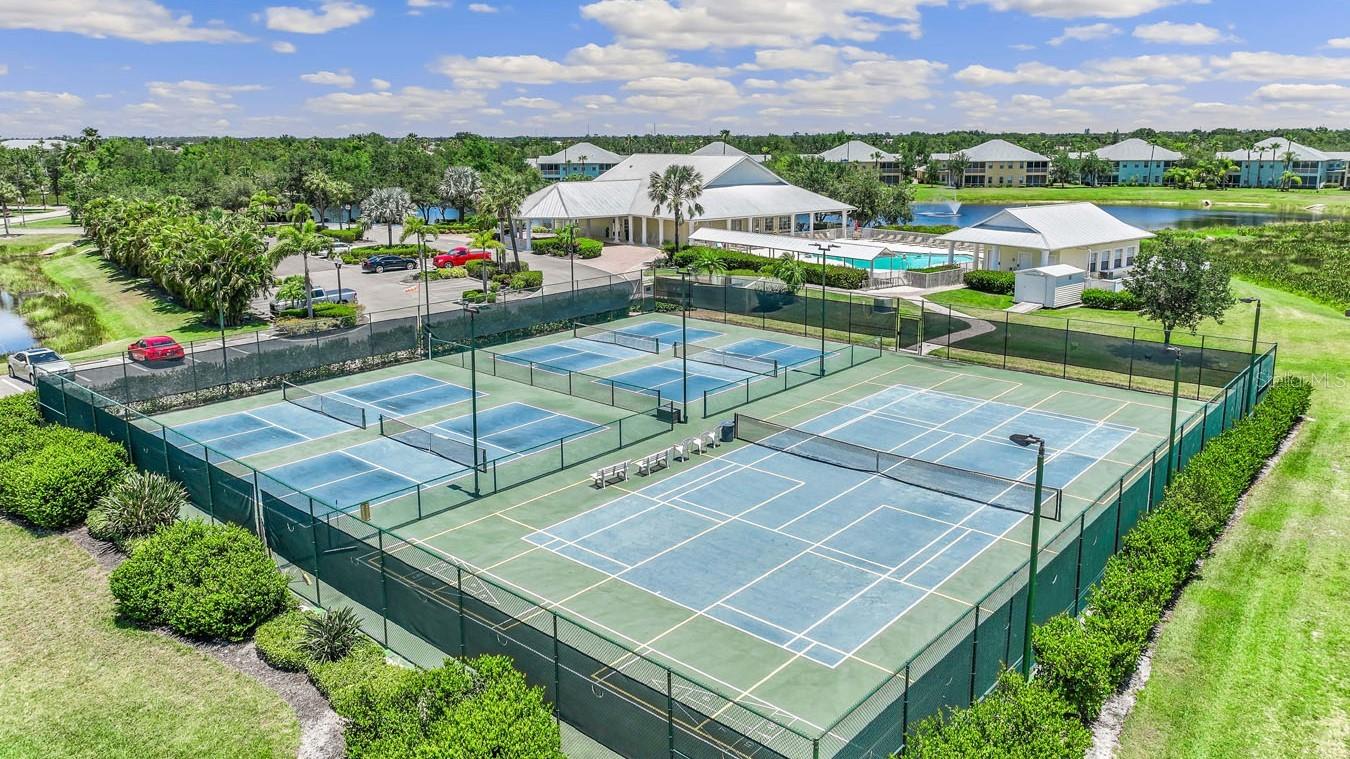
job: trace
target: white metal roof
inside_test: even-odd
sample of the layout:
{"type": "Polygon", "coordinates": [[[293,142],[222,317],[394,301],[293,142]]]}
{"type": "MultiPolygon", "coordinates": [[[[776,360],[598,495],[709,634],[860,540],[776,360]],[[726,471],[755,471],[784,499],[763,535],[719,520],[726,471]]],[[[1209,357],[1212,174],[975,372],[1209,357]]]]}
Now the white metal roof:
{"type": "Polygon", "coordinates": [[[1057,277],[1070,276],[1084,273],[1084,269],[1066,264],[1050,264],[1052,265],[1019,270],[1016,275],[1027,275],[1053,277],[1057,277]]]}
{"type": "Polygon", "coordinates": [[[1250,153],[1245,149],[1217,153],[1218,157],[1228,158],[1237,162],[1283,160],[1285,152],[1292,151],[1297,161],[1319,161],[1336,160],[1334,156],[1326,152],[1305,146],[1282,137],[1271,137],[1256,143],[1255,147],[1250,153]]]}
{"type": "Polygon", "coordinates": [[[940,236],[939,240],[1050,250],[1090,246],[1152,238],[1152,233],[1125,223],[1091,203],[1081,202],[1011,208],[1005,209],[975,224],[940,236]]]}
{"type": "Polygon", "coordinates": [[[1001,139],[994,139],[966,149],[949,153],[934,153],[931,157],[936,160],[947,160],[957,152],[964,153],[969,161],[982,163],[1002,161],[1020,161],[1024,162],[1039,161],[1050,161],[1047,157],[1001,139]]]}
{"type": "Polygon", "coordinates": [[[579,164],[615,164],[621,161],[624,157],[588,142],[580,142],[565,148],[559,152],[534,159],[536,163],[564,164],[569,162],[579,164]]]}
{"type": "Polygon", "coordinates": [[[720,155],[745,156],[749,154],[723,141],[714,141],[692,152],[691,155],[720,155]]]}
{"type": "Polygon", "coordinates": [[[700,218],[711,219],[781,216],[812,212],[821,213],[853,210],[849,205],[790,184],[747,156],[701,156],[658,154],[639,154],[625,158],[623,162],[591,181],[562,183],[543,188],[529,196],[522,204],[521,217],[529,219],[614,217],[630,215],[669,219],[674,217],[666,208],[654,214],[654,203],[647,197],[650,174],[661,173],[671,164],[691,165],[703,175],[704,189],[697,202],[705,209],[700,218]]]}
{"type": "Polygon", "coordinates": [[[690,243],[709,243],[732,245],[753,251],[762,250],[788,252],[817,258],[822,254],[819,245],[833,245],[825,255],[832,257],[869,261],[888,256],[900,256],[912,253],[936,254],[944,252],[936,248],[924,248],[919,250],[914,246],[901,245],[872,241],[833,240],[823,241],[785,235],[728,230],[710,226],[705,226],[697,229],[689,238],[690,243]]]}
{"type": "Polygon", "coordinates": [[[864,142],[856,140],[851,140],[843,144],[819,153],[817,157],[830,162],[859,162],[890,161],[896,160],[896,156],[864,142]]]}
{"type": "Polygon", "coordinates": [[[1099,148],[1093,151],[1098,157],[1110,161],[1175,161],[1184,158],[1181,153],[1148,142],[1138,138],[1130,138],[1114,144],[1099,148]]]}

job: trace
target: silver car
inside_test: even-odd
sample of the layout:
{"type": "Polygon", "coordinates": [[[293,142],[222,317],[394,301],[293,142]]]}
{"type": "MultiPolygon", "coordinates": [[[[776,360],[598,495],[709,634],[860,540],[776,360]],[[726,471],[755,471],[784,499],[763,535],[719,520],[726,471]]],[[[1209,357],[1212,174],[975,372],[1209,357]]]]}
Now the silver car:
{"type": "Polygon", "coordinates": [[[60,356],[56,352],[46,348],[34,348],[28,350],[16,352],[9,355],[7,363],[9,377],[22,379],[30,383],[35,383],[35,377],[38,372],[49,372],[60,373],[72,370],[72,365],[60,356]]]}

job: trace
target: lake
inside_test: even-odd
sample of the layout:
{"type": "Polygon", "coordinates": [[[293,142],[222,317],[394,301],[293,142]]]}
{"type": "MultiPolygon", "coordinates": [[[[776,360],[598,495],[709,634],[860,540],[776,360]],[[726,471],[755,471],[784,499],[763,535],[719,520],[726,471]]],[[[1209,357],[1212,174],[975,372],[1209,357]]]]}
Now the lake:
{"type": "MultiPolygon", "coordinates": [[[[1222,209],[1199,209],[1167,206],[1115,205],[1099,204],[1099,207],[1126,223],[1148,230],[1171,228],[1193,228],[1207,226],[1248,226],[1291,221],[1309,221],[1320,218],[1312,214],[1263,210],[1222,209]]],[[[946,203],[913,203],[914,225],[942,225],[969,226],[1008,207],[1019,207],[1011,204],[961,204],[956,215],[945,215],[949,209],[946,203]]]]}
{"type": "Polygon", "coordinates": [[[18,303],[15,297],[9,293],[0,290],[0,354],[5,354],[33,347],[37,342],[24,320],[17,312],[18,303]]]}

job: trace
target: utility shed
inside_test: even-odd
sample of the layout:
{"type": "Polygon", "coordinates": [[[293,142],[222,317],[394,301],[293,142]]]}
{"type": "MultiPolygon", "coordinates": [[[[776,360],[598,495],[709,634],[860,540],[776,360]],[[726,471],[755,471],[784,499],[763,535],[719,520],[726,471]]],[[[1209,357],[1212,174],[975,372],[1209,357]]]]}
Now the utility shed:
{"type": "Polygon", "coordinates": [[[1018,303],[1028,302],[1036,303],[1048,308],[1057,308],[1080,303],[1085,285],[1085,270],[1064,263],[1016,271],[1015,279],[1014,301],[1018,303]]]}

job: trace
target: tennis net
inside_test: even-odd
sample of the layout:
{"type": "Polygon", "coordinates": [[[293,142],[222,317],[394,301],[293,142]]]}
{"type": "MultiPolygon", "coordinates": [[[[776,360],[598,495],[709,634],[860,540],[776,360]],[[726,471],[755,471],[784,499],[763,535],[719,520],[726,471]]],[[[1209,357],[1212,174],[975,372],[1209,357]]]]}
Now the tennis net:
{"type": "MultiPolygon", "coordinates": [[[[960,468],[869,448],[740,414],[735,414],[736,438],[770,449],[852,470],[876,475],[957,498],[1003,509],[1030,514],[1035,499],[1033,483],[960,468]]],[[[1062,507],[1062,490],[1043,486],[1040,512],[1042,517],[1059,521],[1062,507]]]]}
{"type": "Polygon", "coordinates": [[[363,429],[367,427],[365,408],[361,406],[308,390],[287,381],[282,381],[283,398],[293,404],[363,429]]]}
{"type": "Polygon", "coordinates": [[[442,435],[427,429],[414,426],[393,418],[380,416],[380,434],[396,441],[412,447],[444,458],[467,468],[475,467],[485,471],[487,459],[486,451],[481,448],[475,449],[471,444],[442,435]]]}
{"type": "Polygon", "coordinates": [[[779,363],[774,359],[758,357],[689,344],[675,343],[674,354],[677,358],[687,355],[690,360],[737,369],[743,371],[769,376],[779,376],[779,363]]]}
{"type": "Polygon", "coordinates": [[[626,347],[651,353],[659,353],[661,349],[659,339],[654,337],[615,330],[611,330],[589,325],[574,323],[573,328],[574,337],[626,347]]]}

